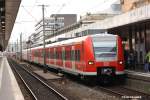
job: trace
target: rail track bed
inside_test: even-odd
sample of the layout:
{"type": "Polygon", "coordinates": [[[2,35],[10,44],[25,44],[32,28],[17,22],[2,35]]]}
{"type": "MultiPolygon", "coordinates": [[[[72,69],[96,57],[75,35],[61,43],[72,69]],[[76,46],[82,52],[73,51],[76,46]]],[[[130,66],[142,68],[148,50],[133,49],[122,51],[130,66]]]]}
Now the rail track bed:
{"type": "Polygon", "coordinates": [[[60,93],[58,92],[54,89],[48,85],[43,81],[39,79],[39,78],[28,71],[24,68],[22,67],[14,61],[10,59],[8,60],[10,65],[16,72],[20,77],[29,90],[33,96],[35,100],[68,100],[67,98],[60,93]]]}
{"type": "MultiPolygon", "coordinates": [[[[70,95],[69,94],[73,94],[73,96],[76,96],[71,100],[75,100],[84,99],[91,100],[92,97],[92,100],[100,100],[105,99],[110,100],[121,100],[119,99],[128,100],[150,100],[150,95],[137,91],[127,88],[123,87],[125,86],[123,85],[118,84],[120,85],[115,84],[110,86],[102,86],[98,84],[94,83],[96,84],[89,85],[81,80],[75,77],[71,77],[70,75],[65,75],[65,80],[51,80],[47,80],[47,82],[49,82],[53,84],[60,89],[64,91],[62,92],[68,92],[64,94],[70,95]],[[64,84],[63,81],[65,81],[64,84]],[[89,96],[86,95],[89,94],[89,96]]],[[[24,69],[28,69],[31,73],[32,72],[38,69],[42,69],[39,67],[30,65],[22,64],[22,65],[24,69]]],[[[69,98],[72,98],[72,95],[69,96],[69,98]]]]}

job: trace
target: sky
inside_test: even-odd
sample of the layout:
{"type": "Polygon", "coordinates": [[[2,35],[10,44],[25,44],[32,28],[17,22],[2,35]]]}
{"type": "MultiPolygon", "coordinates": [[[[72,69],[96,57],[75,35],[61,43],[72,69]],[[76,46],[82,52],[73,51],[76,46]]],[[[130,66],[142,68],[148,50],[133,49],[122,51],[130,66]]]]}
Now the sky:
{"type": "Polygon", "coordinates": [[[18,13],[13,29],[11,35],[9,42],[17,42],[17,38],[19,40],[20,35],[22,32],[23,36],[23,41],[27,41],[28,37],[29,36],[33,33],[35,32],[35,25],[42,17],[42,8],[43,7],[39,6],[43,4],[46,5],[45,10],[45,17],[49,17],[52,14],[57,14],[55,13],[62,14],[77,14],[79,21],[79,17],[84,15],[88,12],[93,13],[99,13],[109,8],[111,4],[115,2],[117,0],[22,0],[18,13]]]}

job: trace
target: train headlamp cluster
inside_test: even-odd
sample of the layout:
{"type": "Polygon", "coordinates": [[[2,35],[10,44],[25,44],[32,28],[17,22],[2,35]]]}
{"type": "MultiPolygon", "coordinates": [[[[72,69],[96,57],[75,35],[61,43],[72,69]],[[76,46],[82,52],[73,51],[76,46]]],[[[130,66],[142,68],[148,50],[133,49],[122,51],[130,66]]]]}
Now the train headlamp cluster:
{"type": "Polygon", "coordinates": [[[94,61],[89,61],[88,63],[89,65],[93,65],[94,63],[94,61]]]}

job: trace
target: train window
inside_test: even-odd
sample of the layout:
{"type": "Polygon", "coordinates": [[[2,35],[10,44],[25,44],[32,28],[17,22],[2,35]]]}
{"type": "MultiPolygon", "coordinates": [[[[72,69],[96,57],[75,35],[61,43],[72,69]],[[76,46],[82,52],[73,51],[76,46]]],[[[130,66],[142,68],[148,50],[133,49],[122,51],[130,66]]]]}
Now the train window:
{"type": "Polygon", "coordinates": [[[69,58],[67,59],[71,60],[71,50],[69,50],[69,58]]]}
{"type": "Polygon", "coordinates": [[[80,50],[78,50],[78,59],[76,60],[80,61],[80,50]]]}
{"type": "Polygon", "coordinates": [[[71,52],[72,51],[68,50],[66,51],[65,52],[65,60],[70,60],[71,58],[71,52]]]}
{"type": "Polygon", "coordinates": [[[40,55],[39,50],[37,50],[36,53],[36,57],[39,57],[40,55]]]}
{"type": "Polygon", "coordinates": [[[36,51],[34,49],[34,53],[33,54],[35,58],[36,56],[36,51]]]}
{"type": "Polygon", "coordinates": [[[38,50],[35,50],[34,52],[34,56],[37,57],[38,57],[38,50]]]}
{"type": "Polygon", "coordinates": [[[49,52],[50,51],[46,50],[46,58],[49,58],[49,52]]]}
{"type": "Polygon", "coordinates": [[[56,59],[62,59],[62,56],[61,51],[56,51],[56,59]]]}
{"type": "Polygon", "coordinates": [[[48,57],[50,60],[50,51],[48,51],[48,57]]]}
{"type": "Polygon", "coordinates": [[[56,59],[58,59],[58,51],[56,51],[56,59]]]}
{"type": "Polygon", "coordinates": [[[50,54],[50,58],[53,59],[54,58],[53,53],[52,51],[50,54]]]}
{"type": "Polygon", "coordinates": [[[67,60],[67,51],[65,51],[65,60],[67,60]]]}
{"type": "Polygon", "coordinates": [[[62,59],[65,60],[65,51],[62,51],[62,59]]]}
{"type": "Polygon", "coordinates": [[[71,60],[75,61],[73,60],[75,60],[75,51],[73,49],[71,52],[71,60]]]}
{"type": "Polygon", "coordinates": [[[65,60],[68,60],[68,51],[65,51],[65,60]]]}
{"type": "Polygon", "coordinates": [[[59,59],[62,59],[62,51],[60,51],[59,54],[59,59]]]}
{"type": "Polygon", "coordinates": [[[56,49],[54,47],[53,59],[56,59],[56,49]]]}
{"type": "Polygon", "coordinates": [[[41,53],[41,57],[44,57],[44,49],[42,49],[41,53]]]}
{"type": "Polygon", "coordinates": [[[75,61],[80,61],[80,50],[75,50],[75,61]]]}

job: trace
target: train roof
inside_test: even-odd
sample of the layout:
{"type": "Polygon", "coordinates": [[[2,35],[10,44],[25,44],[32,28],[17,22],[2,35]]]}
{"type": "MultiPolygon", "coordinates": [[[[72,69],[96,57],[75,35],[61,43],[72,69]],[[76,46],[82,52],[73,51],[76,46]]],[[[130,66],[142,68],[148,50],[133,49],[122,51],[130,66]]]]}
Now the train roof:
{"type": "MultiPolygon", "coordinates": [[[[79,43],[83,41],[89,37],[100,37],[98,38],[102,37],[102,38],[107,36],[108,37],[115,37],[118,35],[108,34],[95,34],[93,35],[89,35],[81,37],[74,38],[61,41],[49,44],[46,44],[45,47],[50,47],[60,45],[70,44],[75,43],[79,43]]],[[[44,45],[37,47],[31,49],[36,49],[44,47],[42,46],[44,45]]]]}

